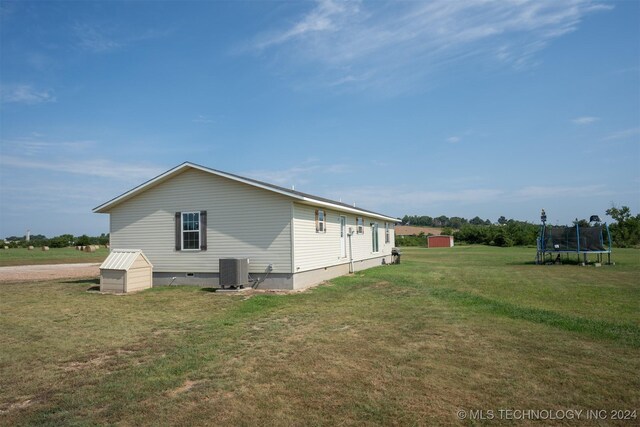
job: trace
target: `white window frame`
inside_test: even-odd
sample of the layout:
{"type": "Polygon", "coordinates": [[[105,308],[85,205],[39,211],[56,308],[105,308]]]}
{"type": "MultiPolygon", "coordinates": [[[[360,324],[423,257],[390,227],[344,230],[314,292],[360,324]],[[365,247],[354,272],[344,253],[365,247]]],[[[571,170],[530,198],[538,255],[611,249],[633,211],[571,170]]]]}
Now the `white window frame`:
{"type": "Polygon", "coordinates": [[[356,234],[364,234],[364,218],[361,216],[357,216],[356,219],[356,234]]]}
{"type": "Polygon", "coordinates": [[[326,233],[326,228],[327,216],[326,211],[321,209],[317,209],[317,217],[316,232],[319,233],[326,233]]]}
{"type": "Polygon", "coordinates": [[[370,225],[370,226],[372,233],[372,253],[376,253],[380,252],[379,237],[379,228],[378,223],[374,222],[373,221],[370,225]]]}
{"type": "Polygon", "coordinates": [[[388,222],[385,222],[385,244],[389,244],[390,242],[390,226],[388,222]]]}
{"type": "Polygon", "coordinates": [[[188,212],[181,212],[181,242],[180,240],[181,251],[200,251],[202,246],[201,221],[201,216],[200,211],[192,211],[188,212]],[[185,215],[189,215],[190,214],[198,214],[198,247],[194,248],[184,249],[184,233],[187,232],[191,233],[196,231],[194,230],[184,230],[184,219],[185,215]]]}

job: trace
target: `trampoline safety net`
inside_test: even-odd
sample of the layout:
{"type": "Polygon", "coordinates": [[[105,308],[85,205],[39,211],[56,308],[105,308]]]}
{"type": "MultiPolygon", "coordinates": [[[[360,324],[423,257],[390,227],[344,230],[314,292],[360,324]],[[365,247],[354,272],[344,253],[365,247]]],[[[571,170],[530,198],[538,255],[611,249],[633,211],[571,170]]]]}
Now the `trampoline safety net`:
{"type": "Polygon", "coordinates": [[[575,226],[571,227],[563,226],[546,226],[543,231],[544,241],[541,250],[548,252],[561,251],[579,251],[583,252],[590,251],[607,251],[603,237],[603,226],[597,226],[583,227],[575,226]]]}

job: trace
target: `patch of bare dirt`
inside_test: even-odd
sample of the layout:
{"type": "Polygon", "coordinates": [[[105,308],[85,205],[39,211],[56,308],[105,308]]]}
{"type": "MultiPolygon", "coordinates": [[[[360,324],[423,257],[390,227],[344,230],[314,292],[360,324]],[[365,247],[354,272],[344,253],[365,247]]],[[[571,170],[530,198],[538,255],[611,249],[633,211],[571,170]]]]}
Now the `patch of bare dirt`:
{"type": "Polygon", "coordinates": [[[113,361],[116,357],[120,356],[129,355],[136,352],[132,350],[119,349],[114,352],[102,354],[98,356],[82,362],[78,361],[73,361],[69,363],[65,366],[61,368],[67,372],[79,371],[84,369],[103,366],[113,361]]]}
{"type": "Polygon", "coordinates": [[[26,408],[30,406],[34,403],[34,399],[26,399],[26,400],[15,402],[11,404],[0,406],[0,414],[4,414],[12,411],[26,408]]]}
{"type": "Polygon", "coordinates": [[[99,263],[81,263],[77,264],[62,264],[42,265],[14,266],[0,267],[0,283],[17,282],[28,282],[50,280],[70,278],[80,278],[95,277],[99,276],[99,263]]]}
{"type": "Polygon", "coordinates": [[[193,387],[202,382],[203,381],[196,381],[186,380],[180,387],[173,389],[166,393],[171,397],[174,397],[180,394],[190,391],[193,387]]]}

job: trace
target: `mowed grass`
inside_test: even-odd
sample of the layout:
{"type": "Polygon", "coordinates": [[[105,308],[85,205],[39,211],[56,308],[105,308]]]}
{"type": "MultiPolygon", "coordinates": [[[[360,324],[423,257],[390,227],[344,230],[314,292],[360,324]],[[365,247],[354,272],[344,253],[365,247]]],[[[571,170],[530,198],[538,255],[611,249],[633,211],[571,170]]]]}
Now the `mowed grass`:
{"type": "Polygon", "coordinates": [[[108,256],[109,250],[103,247],[93,252],[87,252],[79,251],[74,248],[52,248],[48,251],[43,251],[41,247],[35,247],[32,251],[25,248],[13,248],[0,250],[0,267],[5,266],[28,265],[56,264],[71,263],[100,263],[108,256]]]}
{"type": "MultiPolygon", "coordinates": [[[[471,420],[458,421],[457,410],[552,409],[640,409],[640,250],[616,250],[614,267],[540,266],[531,265],[533,249],[470,246],[450,249],[405,249],[401,265],[380,267],[337,279],[307,292],[291,294],[222,295],[190,287],[156,288],[123,297],[86,292],[96,280],[0,285],[0,423],[7,425],[117,424],[134,425],[428,425],[475,424],[471,420]]],[[[575,420],[555,420],[553,424],[576,424],[575,420]]],[[[599,421],[583,419],[579,424],[596,425],[599,421]]],[[[509,419],[492,422],[510,424],[509,419]]]]}

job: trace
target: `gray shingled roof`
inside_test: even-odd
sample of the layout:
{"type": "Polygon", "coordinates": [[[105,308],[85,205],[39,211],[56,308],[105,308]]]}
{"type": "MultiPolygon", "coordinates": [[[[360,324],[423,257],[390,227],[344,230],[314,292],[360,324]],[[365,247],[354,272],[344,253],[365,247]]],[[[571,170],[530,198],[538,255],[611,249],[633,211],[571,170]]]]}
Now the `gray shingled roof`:
{"type": "Polygon", "coordinates": [[[387,215],[364,209],[341,202],[290,189],[262,181],[223,171],[211,168],[190,162],[185,162],[137,186],[130,190],[110,200],[93,209],[96,212],[110,204],[125,196],[136,192],[154,181],[167,174],[184,166],[192,166],[219,175],[232,177],[244,181],[255,184],[259,186],[270,188],[280,193],[285,193],[297,198],[303,197],[311,200],[323,203],[327,203],[350,210],[356,210],[365,214],[369,214],[394,219],[394,218],[387,215]]]}

